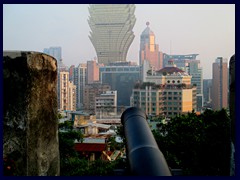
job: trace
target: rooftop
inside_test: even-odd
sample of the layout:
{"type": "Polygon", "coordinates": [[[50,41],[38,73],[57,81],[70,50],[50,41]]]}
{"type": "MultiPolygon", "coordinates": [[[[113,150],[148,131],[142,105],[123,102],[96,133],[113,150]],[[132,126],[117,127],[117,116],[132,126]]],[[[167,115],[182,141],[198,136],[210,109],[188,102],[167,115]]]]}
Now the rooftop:
{"type": "Polygon", "coordinates": [[[77,151],[82,151],[97,152],[101,152],[105,150],[106,150],[107,144],[99,143],[75,143],[74,149],[77,151]]]}

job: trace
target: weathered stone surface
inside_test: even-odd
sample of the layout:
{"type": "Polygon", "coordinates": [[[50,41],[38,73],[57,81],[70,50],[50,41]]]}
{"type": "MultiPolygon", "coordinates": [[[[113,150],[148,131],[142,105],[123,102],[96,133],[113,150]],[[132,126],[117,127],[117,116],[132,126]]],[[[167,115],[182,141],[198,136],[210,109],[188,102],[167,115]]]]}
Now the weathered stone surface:
{"type": "Polygon", "coordinates": [[[4,116],[3,129],[4,133],[3,144],[3,157],[14,161],[16,167],[14,171],[15,175],[33,176],[55,176],[59,175],[60,167],[59,155],[58,134],[57,105],[57,61],[52,57],[42,53],[34,52],[15,52],[7,51],[3,53],[3,75],[4,79],[3,83],[4,101],[4,116]]]}

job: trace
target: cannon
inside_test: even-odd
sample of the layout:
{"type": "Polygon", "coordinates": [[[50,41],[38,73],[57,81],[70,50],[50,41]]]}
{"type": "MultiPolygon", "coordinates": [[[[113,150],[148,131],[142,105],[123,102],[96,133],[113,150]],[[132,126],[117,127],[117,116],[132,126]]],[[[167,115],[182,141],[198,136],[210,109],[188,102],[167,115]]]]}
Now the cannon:
{"type": "Polygon", "coordinates": [[[147,117],[145,113],[140,109],[135,107],[127,108],[123,113],[121,117],[121,122],[123,126],[125,138],[126,138],[126,146],[127,158],[129,162],[130,170],[131,175],[148,176],[172,176],[171,172],[163,155],[159,148],[151,131],[147,122],[147,117]]]}

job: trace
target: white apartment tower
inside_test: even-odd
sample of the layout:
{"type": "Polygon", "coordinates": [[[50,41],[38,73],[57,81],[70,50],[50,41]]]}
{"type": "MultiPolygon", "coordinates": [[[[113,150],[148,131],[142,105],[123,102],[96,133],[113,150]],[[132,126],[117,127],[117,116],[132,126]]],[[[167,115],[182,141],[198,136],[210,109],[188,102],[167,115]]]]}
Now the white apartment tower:
{"type": "Polygon", "coordinates": [[[75,111],[76,109],[76,104],[75,106],[76,98],[76,86],[72,83],[69,80],[69,72],[65,71],[60,71],[58,74],[58,108],[61,110],[68,110],[75,111]]]}

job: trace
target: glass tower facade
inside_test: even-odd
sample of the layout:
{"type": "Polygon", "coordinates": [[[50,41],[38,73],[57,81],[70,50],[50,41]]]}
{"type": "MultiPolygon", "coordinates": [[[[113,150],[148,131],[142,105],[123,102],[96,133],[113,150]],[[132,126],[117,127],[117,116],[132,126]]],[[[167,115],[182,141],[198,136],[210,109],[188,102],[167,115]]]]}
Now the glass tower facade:
{"type": "Polygon", "coordinates": [[[89,6],[89,11],[90,15],[88,21],[91,30],[89,37],[94,47],[97,54],[98,62],[107,65],[112,62],[126,61],[127,52],[135,36],[132,30],[135,24],[136,20],[134,13],[135,11],[135,5],[131,4],[93,4],[89,6]]]}
{"type": "Polygon", "coordinates": [[[134,84],[140,80],[140,66],[107,66],[103,67],[100,67],[100,77],[101,83],[110,85],[112,89],[117,91],[117,105],[118,107],[122,106],[126,106],[125,107],[130,105],[130,97],[132,93],[132,89],[134,88],[134,84]]]}

